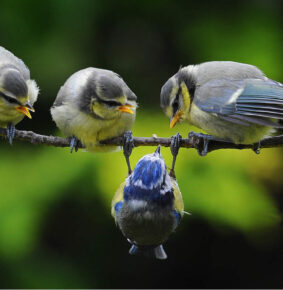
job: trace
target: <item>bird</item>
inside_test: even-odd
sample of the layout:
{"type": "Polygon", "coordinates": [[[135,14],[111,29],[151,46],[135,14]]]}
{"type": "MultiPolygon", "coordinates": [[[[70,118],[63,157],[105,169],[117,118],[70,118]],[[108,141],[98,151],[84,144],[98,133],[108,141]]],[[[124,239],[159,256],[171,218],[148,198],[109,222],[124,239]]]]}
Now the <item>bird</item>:
{"type": "Polygon", "coordinates": [[[35,81],[30,79],[30,71],[23,61],[17,57],[11,52],[0,46],[0,127],[5,128],[9,143],[12,145],[15,133],[15,125],[21,121],[26,116],[31,119],[32,118],[30,112],[34,112],[33,104],[36,102],[39,91],[39,89],[35,81]]]}
{"type": "Polygon", "coordinates": [[[132,245],[129,251],[130,255],[141,255],[162,260],[168,258],[162,245],[168,238],[170,234],[174,232],[179,224],[184,213],[184,206],[182,196],[176,179],[168,174],[164,159],[161,157],[160,144],[154,153],[143,156],[136,165],[133,171],[120,186],[113,197],[111,213],[123,234],[132,245]]]}
{"type": "Polygon", "coordinates": [[[195,65],[191,65],[180,68],[178,72],[167,80],[161,89],[160,100],[161,107],[170,120],[170,128],[172,128],[179,122],[187,122],[194,126],[203,130],[212,136],[191,132],[190,135],[204,138],[204,148],[199,155],[206,155],[208,142],[212,139],[220,140],[230,142],[237,144],[258,144],[257,153],[260,146],[260,139],[273,133],[274,129],[282,129],[283,109],[283,86],[280,82],[267,78],[261,70],[253,65],[229,61],[211,61],[195,65]]]}
{"type": "MultiPolygon", "coordinates": [[[[135,120],[137,104],[137,97],[118,74],[109,70],[91,67],[89,67],[78,71],[71,75],[60,89],[51,110],[51,115],[57,126],[65,135],[71,139],[70,144],[72,153],[74,147],[77,150],[80,141],[86,148],[86,150],[92,152],[108,152],[117,150],[121,147],[100,144],[104,140],[120,136],[131,129],[135,120]]],[[[132,137],[128,138],[132,143],[132,137]]]]}

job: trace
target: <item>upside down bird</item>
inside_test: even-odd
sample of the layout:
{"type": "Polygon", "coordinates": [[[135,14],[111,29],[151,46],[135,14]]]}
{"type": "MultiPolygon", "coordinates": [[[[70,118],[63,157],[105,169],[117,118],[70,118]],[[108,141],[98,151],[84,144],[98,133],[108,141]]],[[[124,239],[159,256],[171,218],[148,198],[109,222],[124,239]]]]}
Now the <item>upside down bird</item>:
{"type": "Polygon", "coordinates": [[[30,71],[21,59],[20,59],[4,48],[0,47],[0,128],[6,128],[9,143],[12,144],[15,132],[15,125],[21,121],[26,116],[31,119],[30,111],[34,112],[33,105],[37,99],[39,90],[35,81],[30,79],[30,71]]]}
{"type": "MultiPolygon", "coordinates": [[[[283,128],[283,124],[279,121],[283,119],[283,84],[267,78],[262,71],[253,65],[245,64],[229,61],[213,61],[203,63],[199,65],[191,65],[182,68],[164,84],[161,90],[161,106],[165,113],[170,119],[170,128],[174,127],[179,121],[185,121],[224,141],[228,141],[236,143],[249,144],[257,143],[266,135],[270,134],[275,130],[272,128],[283,128]]],[[[204,155],[207,153],[207,145],[212,136],[202,135],[204,138],[204,150],[199,154],[204,155]]]]}
{"type": "Polygon", "coordinates": [[[176,179],[169,176],[165,163],[160,154],[160,144],[154,153],[146,155],[140,159],[131,175],[127,177],[126,181],[118,189],[112,201],[112,214],[116,222],[124,235],[132,245],[129,252],[130,254],[135,255],[139,254],[160,259],[166,259],[167,257],[162,245],[167,239],[171,233],[175,231],[184,213],[184,207],[182,197],[176,179]]]}

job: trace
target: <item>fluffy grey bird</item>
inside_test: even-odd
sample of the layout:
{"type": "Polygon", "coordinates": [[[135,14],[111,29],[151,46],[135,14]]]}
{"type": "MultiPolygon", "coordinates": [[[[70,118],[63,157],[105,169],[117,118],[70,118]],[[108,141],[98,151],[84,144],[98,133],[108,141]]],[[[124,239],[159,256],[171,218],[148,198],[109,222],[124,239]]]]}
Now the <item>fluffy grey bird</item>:
{"type": "MultiPolygon", "coordinates": [[[[283,119],[283,84],[267,78],[262,71],[253,65],[245,64],[229,61],[213,61],[204,63],[197,65],[191,65],[182,68],[164,84],[161,90],[161,106],[165,113],[170,119],[170,128],[174,127],[179,121],[185,121],[201,129],[214,136],[234,143],[251,144],[259,142],[266,135],[272,134],[273,128],[283,128],[283,125],[279,121],[283,119]]],[[[205,155],[207,151],[207,143],[210,138],[206,138],[205,143],[204,150],[201,154],[205,155]]]]}
{"type": "Polygon", "coordinates": [[[0,127],[6,128],[9,142],[11,145],[13,140],[15,131],[15,125],[21,121],[26,116],[31,119],[30,111],[34,112],[33,105],[37,99],[39,90],[35,81],[30,79],[30,71],[21,59],[20,59],[4,48],[0,46],[0,127]]]}
{"type": "Polygon", "coordinates": [[[52,117],[59,129],[68,137],[72,137],[71,142],[71,151],[78,143],[79,139],[88,151],[101,152],[105,152],[112,151],[120,147],[100,144],[100,141],[123,135],[127,131],[131,129],[135,120],[135,116],[137,105],[136,101],[137,97],[130,89],[119,75],[109,70],[94,68],[90,67],[79,71],[70,76],[69,78],[61,88],[51,110],[52,117]]]}

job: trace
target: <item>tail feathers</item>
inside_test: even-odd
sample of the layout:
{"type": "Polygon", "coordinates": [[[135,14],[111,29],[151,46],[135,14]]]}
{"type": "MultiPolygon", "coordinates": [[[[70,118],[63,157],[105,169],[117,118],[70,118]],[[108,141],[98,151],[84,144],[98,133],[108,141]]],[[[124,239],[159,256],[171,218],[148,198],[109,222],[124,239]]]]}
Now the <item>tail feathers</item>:
{"type": "Polygon", "coordinates": [[[132,246],[129,251],[130,254],[133,255],[142,255],[147,257],[152,258],[163,260],[167,259],[167,256],[164,250],[162,245],[156,246],[140,246],[132,245],[132,246]]]}

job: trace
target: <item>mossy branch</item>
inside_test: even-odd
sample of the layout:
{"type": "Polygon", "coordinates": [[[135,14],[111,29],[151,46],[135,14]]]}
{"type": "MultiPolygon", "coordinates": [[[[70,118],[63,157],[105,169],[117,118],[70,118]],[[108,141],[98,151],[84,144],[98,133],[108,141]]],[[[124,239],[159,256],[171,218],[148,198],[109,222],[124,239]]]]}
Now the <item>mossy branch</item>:
{"type": "MultiPolygon", "coordinates": [[[[59,147],[70,147],[70,141],[68,138],[64,138],[53,136],[47,136],[38,134],[31,131],[15,130],[15,135],[14,139],[28,142],[34,144],[38,145],[43,144],[50,146],[59,147]]],[[[144,146],[155,146],[160,145],[165,147],[169,147],[171,143],[171,138],[151,137],[134,137],[134,143],[135,147],[144,146]]],[[[208,152],[220,149],[251,149],[255,148],[255,144],[236,144],[227,142],[219,141],[215,141],[213,140],[209,142],[208,152]]],[[[266,148],[279,147],[283,146],[283,135],[272,137],[266,138],[261,140],[261,148],[266,148]]],[[[181,143],[181,147],[188,148],[198,148],[201,144],[203,142],[201,138],[194,136],[195,137],[182,138],[181,143]]],[[[123,142],[123,137],[119,137],[107,140],[100,143],[107,145],[113,145],[122,146],[123,142]]],[[[6,130],[0,127],[0,136],[6,137],[6,130]]],[[[79,148],[84,148],[84,146],[79,146],[79,148]]]]}

